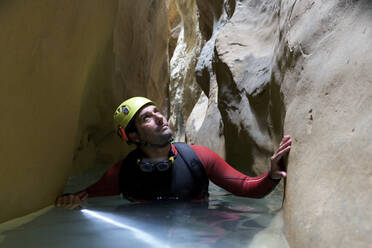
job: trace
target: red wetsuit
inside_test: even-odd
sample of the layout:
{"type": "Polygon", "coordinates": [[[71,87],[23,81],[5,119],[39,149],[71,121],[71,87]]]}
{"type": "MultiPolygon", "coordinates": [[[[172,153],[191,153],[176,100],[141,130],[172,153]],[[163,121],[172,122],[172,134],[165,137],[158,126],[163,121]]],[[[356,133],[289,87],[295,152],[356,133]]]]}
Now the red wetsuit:
{"type": "MultiPolygon", "coordinates": [[[[268,172],[258,177],[249,177],[236,170],[228,164],[217,154],[213,151],[203,146],[195,145],[190,145],[200,160],[205,169],[207,176],[212,182],[235,195],[254,198],[260,198],[270,193],[280,180],[273,180],[268,176],[268,172]]],[[[119,177],[122,160],[109,167],[109,168],[98,182],[85,189],[89,197],[108,196],[120,194],[119,177]]],[[[172,149],[174,154],[178,154],[176,149],[172,144],[172,149]]]]}

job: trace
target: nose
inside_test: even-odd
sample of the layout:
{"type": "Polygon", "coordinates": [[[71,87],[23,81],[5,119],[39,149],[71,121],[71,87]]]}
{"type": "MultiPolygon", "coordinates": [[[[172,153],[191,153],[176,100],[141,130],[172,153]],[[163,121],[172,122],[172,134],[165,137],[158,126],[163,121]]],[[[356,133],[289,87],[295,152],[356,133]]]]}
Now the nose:
{"type": "Polygon", "coordinates": [[[160,113],[155,113],[155,119],[157,124],[162,125],[164,121],[164,118],[162,114],[160,113]]]}

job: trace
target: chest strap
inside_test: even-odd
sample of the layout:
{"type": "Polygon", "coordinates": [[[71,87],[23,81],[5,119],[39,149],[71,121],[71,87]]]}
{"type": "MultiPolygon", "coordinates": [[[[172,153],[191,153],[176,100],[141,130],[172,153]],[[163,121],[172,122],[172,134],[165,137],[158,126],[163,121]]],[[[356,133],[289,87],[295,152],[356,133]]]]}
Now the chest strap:
{"type": "Polygon", "coordinates": [[[178,153],[187,165],[190,170],[192,175],[195,180],[197,185],[197,189],[196,191],[201,193],[200,197],[208,196],[208,190],[209,180],[205,171],[205,169],[200,160],[194,151],[188,144],[181,142],[176,142],[172,144],[174,144],[178,152],[178,153]]]}

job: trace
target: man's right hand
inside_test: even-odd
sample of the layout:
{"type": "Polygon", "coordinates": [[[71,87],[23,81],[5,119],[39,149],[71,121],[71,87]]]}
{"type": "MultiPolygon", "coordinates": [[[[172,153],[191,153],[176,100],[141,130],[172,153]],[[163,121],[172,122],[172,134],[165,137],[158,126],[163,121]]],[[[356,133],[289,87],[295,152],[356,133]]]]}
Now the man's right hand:
{"type": "Polygon", "coordinates": [[[82,203],[88,198],[88,194],[84,191],[74,194],[72,194],[62,195],[57,198],[55,202],[55,206],[60,207],[62,207],[74,210],[78,210],[82,208],[82,203]]]}
{"type": "Polygon", "coordinates": [[[271,169],[269,173],[270,178],[275,179],[285,178],[287,175],[286,170],[285,166],[281,166],[281,161],[284,165],[283,157],[290,152],[291,147],[292,143],[291,137],[288,135],[283,137],[278,149],[270,159],[271,161],[271,169]]]}

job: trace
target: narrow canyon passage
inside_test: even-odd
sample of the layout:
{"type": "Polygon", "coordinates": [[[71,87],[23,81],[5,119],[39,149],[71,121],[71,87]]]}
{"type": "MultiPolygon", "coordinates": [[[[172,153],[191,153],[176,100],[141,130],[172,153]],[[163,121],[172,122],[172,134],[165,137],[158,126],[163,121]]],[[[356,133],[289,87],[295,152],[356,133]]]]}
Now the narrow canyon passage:
{"type": "MultiPolygon", "coordinates": [[[[364,248],[372,245],[372,69],[372,0],[364,0],[86,0],[34,0],[30,1],[2,0],[0,6],[0,155],[0,247],[237,247],[364,248]],[[76,193],[94,183],[106,169],[124,159],[135,146],[125,143],[119,126],[112,123],[118,105],[126,99],[137,96],[147,97],[153,101],[169,125],[162,125],[161,130],[172,129],[175,141],[210,149],[235,169],[253,178],[271,170],[271,158],[285,135],[291,135],[291,149],[286,159],[287,177],[277,185],[274,192],[262,199],[251,199],[234,196],[212,184],[208,203],[200,204],[169,203],[147,205],[130,203],[118,197],[88,199],[85,206],[87,211],[71,211],[53,207],[56,198],[64,193],[76,193]]],[[[180,172],[177,181],[196,183],[180,172]]],[[[170,157],[160,162],[169,165],[170,157]]],[[[236,180],[220,174],[220,178],[236,180]]],[[[131,173],[122,173],[130,179],[131,173]]]]}

